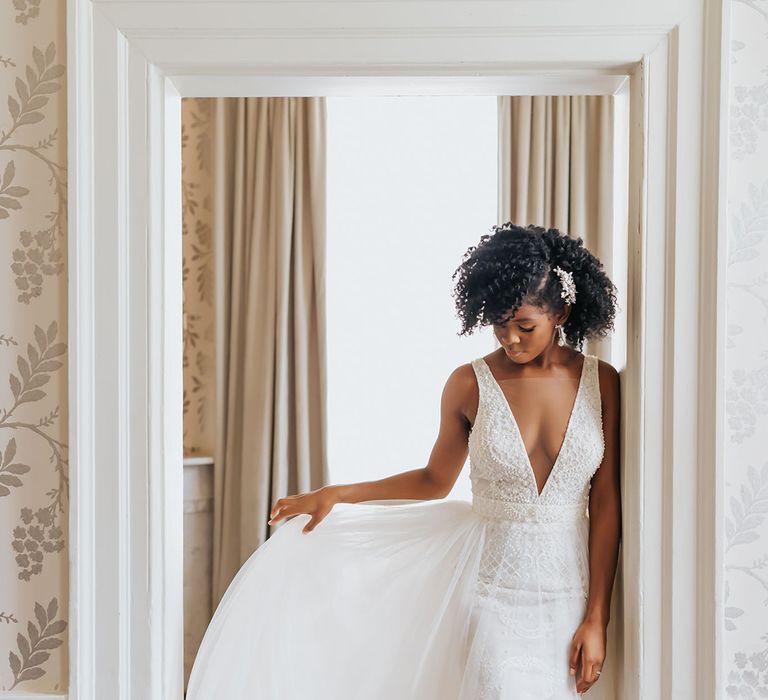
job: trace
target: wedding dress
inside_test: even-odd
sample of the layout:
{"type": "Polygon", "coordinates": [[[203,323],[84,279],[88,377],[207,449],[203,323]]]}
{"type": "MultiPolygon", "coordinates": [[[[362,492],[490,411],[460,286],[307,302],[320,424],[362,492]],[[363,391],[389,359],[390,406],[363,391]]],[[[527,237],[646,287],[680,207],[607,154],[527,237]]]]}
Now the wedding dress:
{"type": "Polygon", "coordinates": [[[602,461],[604,446],[596,355],[586,355],[561,448],[541,493],[516,420],[502,390],[482,357],[472,361],[479,388],[479,408],[468,440],[473,500],[338,503],[311,533],[300,532],[311,516],[302,513],[286,521],[243,565],[223,597],[204,636],[190,676],[186,700],[562,700],[581,697],[569,672],[570,641],[585,613],[588,590],[588,498],[592,477],[602,461]]]}

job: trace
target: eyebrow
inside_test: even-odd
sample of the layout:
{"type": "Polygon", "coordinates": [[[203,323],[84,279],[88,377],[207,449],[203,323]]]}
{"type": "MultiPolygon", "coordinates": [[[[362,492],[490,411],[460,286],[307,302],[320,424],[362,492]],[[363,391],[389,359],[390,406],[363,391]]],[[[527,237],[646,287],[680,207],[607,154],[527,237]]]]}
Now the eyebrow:
{"type": "Polygon", "coordinates": [[[516,322],[529,321],[533,321],[537,320],[529,317],[520,317],[522,318],[512,319],[507,319],[505,320],[516,322]]]}

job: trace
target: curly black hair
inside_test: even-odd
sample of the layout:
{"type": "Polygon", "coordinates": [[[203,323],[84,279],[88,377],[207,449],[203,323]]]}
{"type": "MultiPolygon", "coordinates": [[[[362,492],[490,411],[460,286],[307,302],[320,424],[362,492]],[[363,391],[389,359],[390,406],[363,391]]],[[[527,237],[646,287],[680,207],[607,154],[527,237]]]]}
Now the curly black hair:
{"type": "Polygon", "coordinates": [[[562,287],[558,275],[551,271],[557,266],[572,273],[576,291],[576,300],[563,327],[568,344],[580,351],[585,339],[605,336],[612,329],[617,307],[615,286],[603,270],[603,264],[583,246],[583,240],[561,232],[557,229],[531,225],[524,227],[508,222],[492,226],[494,234],[484,234],[477,245],[468,248],[452,279],[458,278],[452,294],[462,325],[459,335],[471,334],[476,327],[503,322],[514,314],[522,303],[528,303],[556,314],[563,309],[565,301],[561,296],[562,287]]]}

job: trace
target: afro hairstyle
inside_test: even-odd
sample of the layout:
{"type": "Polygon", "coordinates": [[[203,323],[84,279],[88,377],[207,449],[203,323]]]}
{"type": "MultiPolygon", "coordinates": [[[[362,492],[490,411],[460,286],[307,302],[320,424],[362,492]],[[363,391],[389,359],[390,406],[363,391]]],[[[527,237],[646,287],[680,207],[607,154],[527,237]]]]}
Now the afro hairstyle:
{"type": "Polygon", "coordinates": [[[568,344],[581,351],[585,339],[604,337],[612,329],[617,308],[616,288],[604,271],[602,263],[583,246],[583,240],[553,229],[530,224],[524,227],[507,222],[492,226],[493,233],[482,235],[478,244],[468,248],[452,279],[456,280],[452,294],[462,326],[459,335],[471,334],[475,328],[503,322],[515,314],[521,304],[527,303],[554,314],[561,313],[566,302],[561,296],[562,288],[559,276],[553,271],[556,266],[572,274],[576,290],[576,300],[563,327],[568,344]]]}

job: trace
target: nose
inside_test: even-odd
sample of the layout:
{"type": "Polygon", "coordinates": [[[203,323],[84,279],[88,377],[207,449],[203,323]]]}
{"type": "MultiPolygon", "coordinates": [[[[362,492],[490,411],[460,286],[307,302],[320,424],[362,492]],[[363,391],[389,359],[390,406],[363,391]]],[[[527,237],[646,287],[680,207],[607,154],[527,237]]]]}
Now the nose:
{"type": "Polygon", "coordinates": [[[520,343],[520,334],[513,332],[509,332],[503,336],[503,340],[508,347],[516,345],[520,343]]]}

